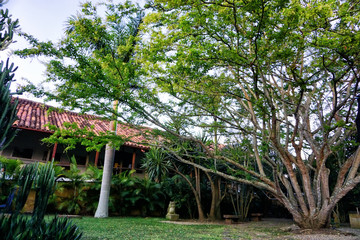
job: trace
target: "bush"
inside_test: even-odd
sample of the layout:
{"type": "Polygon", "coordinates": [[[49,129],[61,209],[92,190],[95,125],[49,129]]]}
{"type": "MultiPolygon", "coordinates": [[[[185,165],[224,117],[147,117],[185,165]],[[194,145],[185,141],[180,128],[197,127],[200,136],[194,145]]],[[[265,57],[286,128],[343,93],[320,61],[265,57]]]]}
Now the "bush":
{"type": "Polygon", "coordinates": [[[66,219],[60,219],[56,217],[50,222],[48,224],[44,219],[45,213],[49,198],[52,195],[55,183],[55,173],[52,163],[41,165],[37,163],[27,165],[21,170],[17,184],[19,188],[18,193],[15,199],[15,208],[13,212],[9,217],[5,215],[0,215],[0,236],[5,240],[11,240],[15,239],[19,240],[48,239],[81,239],[82,234],[75,225],[66,219]],[[33,185],[35,189],[36,193],[33,215],[30,217],[22,215],[20,213],[28,197],[30,190],[33,185]]]}

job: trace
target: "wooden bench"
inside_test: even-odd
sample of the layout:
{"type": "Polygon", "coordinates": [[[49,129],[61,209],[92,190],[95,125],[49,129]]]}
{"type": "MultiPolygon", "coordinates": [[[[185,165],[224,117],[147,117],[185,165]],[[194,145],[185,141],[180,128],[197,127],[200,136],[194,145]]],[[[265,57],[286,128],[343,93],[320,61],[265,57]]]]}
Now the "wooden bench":
{"type": "Polygon", "coordinates": [[[225,223],[227,224],[231,224],[235,222],[233,221],[237,221],[240,217],[237,215],[223,215],[224,220],[225,218],[225,223]]]}
{"type": "Polygon", "coordinates": [[[251,221],[261,221],[261,217],[264,215],[261,213],[252,213],[251,216],[251,221]]]}

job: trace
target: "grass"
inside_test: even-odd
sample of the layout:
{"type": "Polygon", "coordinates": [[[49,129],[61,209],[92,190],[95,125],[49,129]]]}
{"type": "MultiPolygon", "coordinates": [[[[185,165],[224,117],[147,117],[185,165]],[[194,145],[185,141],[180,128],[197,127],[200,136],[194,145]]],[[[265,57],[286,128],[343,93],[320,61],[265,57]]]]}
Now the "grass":
{"type": "Polygon", "coordinates": [[[74,221],[84,233],[84,237],[86,240],[105,239],[177,239],[222,239],[222,234],[224,230],[224,226],[220,225],[182,225],[165,223],[161,222],[165,219],[155,218],[133,218],[129,217],[123,218],[112,218],[100,219],[88,217],[85,217],[81,219],[74,219],[74,221]]]}
{"type": "Polygon", "coordinates": [[[218,225],[212,224],[190,225],[175,224],[161,222],[166,219],[156,218],[115,217],[100,219],[89,217],[84,217],[81,219],[73,219],[73,222],[77,224],[84,233],[84,240],[137,239],[149,239],[153,240],[172,239],[229,239],[282,239],[286,234],[278,229],[259,229],[250,227],[242,228],[238,228],[243,224],[235,225],[218,225]]]}

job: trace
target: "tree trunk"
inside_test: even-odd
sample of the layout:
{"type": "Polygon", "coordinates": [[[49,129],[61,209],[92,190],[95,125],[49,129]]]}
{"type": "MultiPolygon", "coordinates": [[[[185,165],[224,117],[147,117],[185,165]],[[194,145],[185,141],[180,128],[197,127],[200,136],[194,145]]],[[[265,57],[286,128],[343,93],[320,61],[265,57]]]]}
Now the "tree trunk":
{"type": "Polygon", "coordinates": [[[294,221],[300,228],[305,229],[316,229],[325,228],[329,227],[330,222],[330,217],[332,210],[331,208],[329,211],[323,212],[318,213],[318,215],[310,217],[303,217],[299,219],[298,219],[294,217],[293,219],[294,221]]]}
{"type": "Polygon", "coordinates": [[[198,218],[199,221],[204,221],[205,219],[205,214],[204,214],[201,202],[200,195],[196,190],[189,179],[183,174],[180,171],[176,170],[174,171],[178,174],[187,182],[193,193],[197,204],[198,214],[199,215],[198,218]]]}
{"type": "MultiPolygon", "coordinates": [[[[99,218],[104,218],[108,217],[108,205],[110,193],[111,184],[111,180],[113,169],[114,160],[115,154],[115,148],[108,143],[106,146],[105,151],[105,155],[103,171],[102,181],[99,200],[98,206],[94,217],[99,218]]],[[[116,130],[117,124],[116,120],[110,122],[110,131],[114,133],[116,136],[116,130]]],[[[114,101],[113,103],[113,107],[114,113],[113,117],[115,117],[115,113],[117,112],[118,102],[119,101],[114,101]]]]}
{"type": "Polygon", "coordinates": [[[110,193],[111,181],[112,174],[113,168],[113,162],[115,153],[115,149],[111,146],[108,143],[106,146],[104,164],[102,180],[101,187],[100,196],[98,206],[95,215],[96,218],[104,218],[108,217],[108,205],[110,193]]]}
{"type": "Polygon", "coordinates": [[[211,192],[212,198],[210,211],[209,216],[208,218],[213,221],[216,220],[220,220],[221,218],[221,214],[220,205],[222,200],[220,186],[221,180],[222,179],[216,176],[215,179],[216,180],[212,180],[210,175],[207,172],[206,174],[210,182],[211,188],[211,192]]]}

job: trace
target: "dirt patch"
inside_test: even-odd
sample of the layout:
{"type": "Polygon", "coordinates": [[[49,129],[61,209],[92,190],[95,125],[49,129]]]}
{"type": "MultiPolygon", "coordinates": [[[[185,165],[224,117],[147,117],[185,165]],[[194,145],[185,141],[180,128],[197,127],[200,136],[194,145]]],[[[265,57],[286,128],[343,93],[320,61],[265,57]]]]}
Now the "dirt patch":
{"type": "Polygon", "coordinates": [[[167,223],[175,224],[186,225],[223,225],[226,223],[223,221],[207,221],[189,220],[183,220],[181,219],[177,221],[162,221],[160,222],[167,223]]]}
{"type": "Polygon", "coordinates": [[[308,229],[299,229],[292,231],[293,234],[300,235],[298,234],[307,235],[312,235],[316,234],[327,235],[336,235],[353,236],[357,236],[353,233],[345,232],[339,230],[333,229],[320,229],[316,230],[308,229]]]}
{"type": "Polygon", "coordinates": [[[225,221],[218,221],[214,222],[208,221],[200,222],[196,220],[162,221],[171,224],[194,225],[226,225],[227,227],[223,234],[223,240],[229,240],[235,239],[239,240],[243,239],[262,240],[276,240],[290,239],[297,240],[360,240],[360,229],[352,229],[348,227],[344,227],[336,229],[323,229],[317,230],[305,229],[301,229],[294,225],[293,221],[289,219],[263,219],[263,221],[255,222],[247,222],[231,224],[225,224],[225,221]]]}

